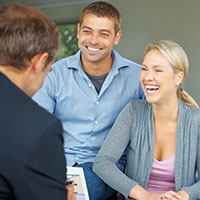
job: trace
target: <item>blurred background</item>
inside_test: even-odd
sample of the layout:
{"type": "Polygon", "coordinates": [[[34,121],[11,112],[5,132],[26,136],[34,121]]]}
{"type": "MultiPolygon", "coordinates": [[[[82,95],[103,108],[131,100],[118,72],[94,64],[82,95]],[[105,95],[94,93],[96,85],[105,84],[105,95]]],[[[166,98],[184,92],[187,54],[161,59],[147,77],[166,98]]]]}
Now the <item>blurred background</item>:
{"type": "MultiPolygon", "coordinates": [[[[199,63],[200,55],[200,0],[122,0],[105,0],[118,8],[122,16],[122,36],[119,45],[114,48],[125,57],[139,63],[141,63],[145,46],[151,41],[161,39],[172,39],[183,47],[187,54],[190,62],[190,67],[189,74],[186,81],[184,83],[184,87],[186,90],[197,102],[200,106],[200,82],[199,78],[200,72],[200,61],[199,63]]],[[[39,8],[55,21],[60,32],[61,46],[56,58],[56,60],[74,54],[78,49],[76,34],[76,26],[82,9],[88,4],[95,1],[85,0],[0,0],[0,6],[12,2],[18,2],[26,5],[30,5],[39,8]]]]}

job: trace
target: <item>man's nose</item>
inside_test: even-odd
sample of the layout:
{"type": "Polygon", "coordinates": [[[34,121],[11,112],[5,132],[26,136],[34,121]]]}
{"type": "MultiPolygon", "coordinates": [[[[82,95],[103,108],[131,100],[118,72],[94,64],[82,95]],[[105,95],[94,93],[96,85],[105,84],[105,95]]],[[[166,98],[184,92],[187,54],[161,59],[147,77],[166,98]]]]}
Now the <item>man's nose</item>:
{"type": "Polygon", "coordinates": [[[92,34],[90,37],[90,38],[89,42],[93,45],[97,45],[99,42],[99,38],[97,34],[92,34]]]}

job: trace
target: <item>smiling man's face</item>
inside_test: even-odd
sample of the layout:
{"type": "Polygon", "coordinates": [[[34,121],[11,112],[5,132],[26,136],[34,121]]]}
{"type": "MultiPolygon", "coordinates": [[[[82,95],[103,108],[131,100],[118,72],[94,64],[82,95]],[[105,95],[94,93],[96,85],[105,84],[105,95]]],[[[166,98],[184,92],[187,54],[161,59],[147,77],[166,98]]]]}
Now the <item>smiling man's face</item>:
{"type": "Polygon", "coordinates": [[[119,33],[115,34],[114,27],[114,19],[105,17],[98,17],[92,14],[88,14],[84,16],[84,18],[82,24],[78,24],[77,28],[77,32],[78,44],[81,51],[82,61],[86,60],[87,62],[96,63],[100,62],[105,59],[105,60],[109,57],[111,56],[111,52],[113,47],[113,45],[118,45],[121,34],[122,33],[119,33]]]}

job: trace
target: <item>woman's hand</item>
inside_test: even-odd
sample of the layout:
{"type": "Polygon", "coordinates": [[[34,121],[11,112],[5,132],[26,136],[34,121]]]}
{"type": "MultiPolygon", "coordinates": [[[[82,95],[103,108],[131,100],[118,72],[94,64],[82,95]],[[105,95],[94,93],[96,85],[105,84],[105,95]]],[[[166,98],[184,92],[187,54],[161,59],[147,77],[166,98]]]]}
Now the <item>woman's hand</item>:
{"type": "Polygon", "coordinates": [[[181,190],[177,192],[171,191],[172,190],[168,191],[164,193],[163,192],[160,196],[162,200],[180,200],[178,199],[185,200],[189,200],[189,196],[187,192],[183,190],[181,190]]]}
{"type": "Polygon", "coordinates": [[[149,192],[143,188],[139,185],[135,185],[137,186],[133,187],[128,196],[133,199],[142,200],[161,200],[161,194],[149,192]]]}
{"type": "Polygon", "coordinates": [[[160,193],[155,193],[149,192],[143,188],[139,185],[135,185],[137,186],[133,187],[129,194],[129,197],[134,199],[141,200],[189,200],[189,196],[187,192],[183,190],[177,191],[179,192],[171,191],[172,190],[159,194],[160,193]]]}
{"type": "MultiPolygon", "coordinates": [[[[144,196],[144,200],[161,200],[161,195],[159,193],[155,193],[150,192],[146,193],[146,195],[144,196]]],[[[141,200],[143,200],[142,198],[141,200]]]]}
{"type": "Polygon", "coordinates": [[[181,200],[189,200],[189,196],[187,192],[185,190],[181,190],[176,193],[179,194],[181,196],[181,200]]]}

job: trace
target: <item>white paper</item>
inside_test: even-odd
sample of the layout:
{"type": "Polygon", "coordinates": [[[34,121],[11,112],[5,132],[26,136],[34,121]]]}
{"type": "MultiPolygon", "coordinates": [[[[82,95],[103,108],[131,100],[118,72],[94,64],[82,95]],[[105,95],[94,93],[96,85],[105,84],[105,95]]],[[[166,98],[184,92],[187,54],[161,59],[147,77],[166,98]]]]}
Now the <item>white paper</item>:
{"type": "Polygon", "coordinates": [[[80,167],[71,167],[67,166],[67,180],[72,181],[73,181],[74,191],[75,189],[76,200],[89,200],[89,197],[86,183],[84,173],[82,168],[80,167]]]}

